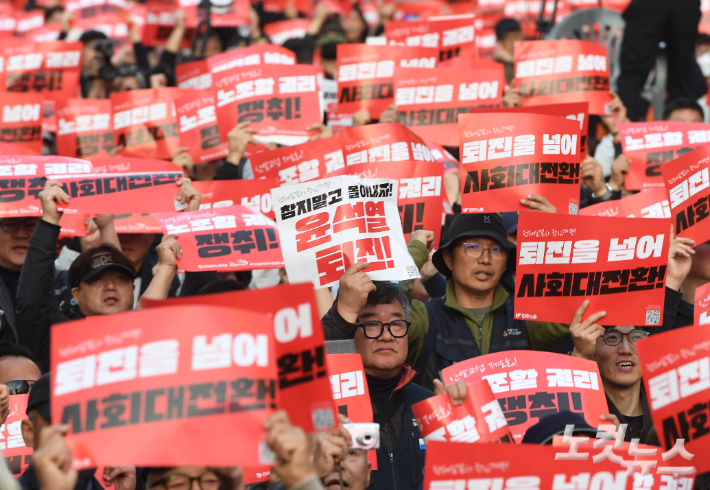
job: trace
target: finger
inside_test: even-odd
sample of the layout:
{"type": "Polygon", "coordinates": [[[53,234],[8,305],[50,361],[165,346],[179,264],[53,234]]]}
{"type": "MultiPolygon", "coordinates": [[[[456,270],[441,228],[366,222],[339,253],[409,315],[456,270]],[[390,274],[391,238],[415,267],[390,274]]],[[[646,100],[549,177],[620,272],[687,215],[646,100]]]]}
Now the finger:
{"type": "Polygon", "coordinates": [[[691,239],[683,237],[679,237],[674,239],[677,244],[681,244],[691,246],[695,246],[695,241],[691,239]]]}
{"type": "Polygon", "coordinates": [[[268,418],[265,423],[264,426],[265,429],[268,430],[277,424],[285,423],[290,425],[290,420],[288,414],[285,410],[279,410],[268,418]]]}
{"type": "Polygon", "coordinates": [[[581,319],[589,304],[589,300],[585,300],[576,311],[573,317],[572,321],[572,325],[576,325],[580,323],[581,319]]]}
{"type": "Polygon", "coordinates": [[[325,126],[321,123],[317,123],[311,125],[306,128],[307,131],[316,130],[322,130],[325,126]]]}
{"type": "MultiPolygon", "coordinates": [[[[346,450],[352,443],[352,438],[350,432],[346,429],[344,427],[340,426],[339,428],[338,426],[338,432],[337,432],[340,438],[344,441],[346,445],[346,450]]],[[[343,416],[344,420],[348,421],[343,423],[350,423],[348,418],[343,416]]],[[[342,420],[341,418],[341,424],[342,422],[343,424],[342,420]]]]}
{"type": "Polygon", "coordinates": [[[233,130],[236,129],[242,129],[247,128],[250,124],[250,122],[241,122],[243,123],[238,123],[233,130]]]}
{"type": "Polygon", "coordinates": [[[521,204],[534,210],[538,210],[542,208],[542,205],[536,202],[528,200],[523,199],[519,202],[521,202],[521,204]]]}
{"type": "Polygon", "coordinates": [[[352,275],[368,267],[369,263],[365,262],[359,262],[354,264],[346,271],[344,275],[352,275]]]}
{"type": "Polygon", "coordinates": [[[434,391],[435,395],[442,395],[446,393],[445,388],[443,384],[440,380],[436,379],[434,379],[434,391]]]}
{"type": "Polygon", "coordinates": [[[601,311],[593,314],[588,317],[583,323],[584,327],[586,328],[592,324],[596,322],[605,316],[606,316],[606,312],[605,311],[601,311]]]}

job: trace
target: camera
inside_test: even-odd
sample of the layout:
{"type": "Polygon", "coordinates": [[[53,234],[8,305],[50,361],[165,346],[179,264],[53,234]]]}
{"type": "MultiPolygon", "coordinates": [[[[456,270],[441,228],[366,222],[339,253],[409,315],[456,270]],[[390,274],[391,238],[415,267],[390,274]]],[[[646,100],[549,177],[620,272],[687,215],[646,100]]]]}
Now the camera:
{"type": "Polygon", "coordinates": [[[359,449],[363,450],[378,449],[380,446],[380,426],[376,423],[350,423],[341,425],[350,433],[352,441],[348,449],[359,449]]]}
{"type": "Polygon", "coordinates": [[[99,71],[99,78],[111,82],[117,78],[119,74],[115,66],[111,62],[111,58],[114,53],[114,39],[97,39],[92,44],[92,48],[103,56],[104,62],[99,71]]]}

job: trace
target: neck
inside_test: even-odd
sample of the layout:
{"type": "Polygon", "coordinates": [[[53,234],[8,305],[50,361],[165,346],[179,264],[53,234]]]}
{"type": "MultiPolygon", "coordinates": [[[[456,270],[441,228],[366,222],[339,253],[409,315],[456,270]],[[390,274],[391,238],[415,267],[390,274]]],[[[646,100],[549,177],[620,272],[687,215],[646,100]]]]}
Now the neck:
{"type": "Polygon", "coordinates": [[[331,60],[321,59],[321,65],[326,73],[334,77],[334,79],[337,73],[337,61],[335,60],[331,60]]]}
{"type": "Polygon", "coordinates": [[[392,369],[381,369],[373,367],[365,367],[364,370],[366,375],[378,378],[391,378],[397,375],[401,371],[402,365],[392,369]]]}
{"type": "Polygon", "coordinates": [[[692,275],[692,271],[686,278],[681,285],[680,291],[683,295],[683,300],[693,305],[695,301],[695,289],[708,283],[708,279],[692,275]]]}
{"type": "Polygon", "coordinates": [[[459,284],[454,281],[454,292],[458,305],[464,308],[484,308],[492,306],[495,288],[485,291],[478,291],[467,288],[459,284]]]}
{"type": "Polygon", "coordinates": [[[602,379],[602,383],[606,394],[614,404],[622,415],[627,416],[637,416],[643,414],[642,406],[640,398],[641,380],[638,381],[633,385],[629,387],[620,387],[602,379]]]}

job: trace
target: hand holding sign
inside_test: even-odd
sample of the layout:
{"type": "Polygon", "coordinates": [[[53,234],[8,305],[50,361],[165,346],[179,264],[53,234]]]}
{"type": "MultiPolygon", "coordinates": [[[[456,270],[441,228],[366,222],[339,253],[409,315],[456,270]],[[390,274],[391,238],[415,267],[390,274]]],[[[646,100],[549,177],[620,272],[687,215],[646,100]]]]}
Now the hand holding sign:
{"type": "Polygon", "coordinates": [[[273,469],[287,488],[291,488],[304,482],[314,475],[310,462],[310,456],[309,443],[305,433],[300,427],[291,425],[287,411],[281,410],[272,415],[265,423],[264,428],[269,431],[267,441],[276,456],[276,462],[273,469]]]}
{"type": "Polygon", "coordinates": [[[606,311],[600,311],[590,316],[582,322],[582,317],[590,303],[586,299],[575,313],[570,327],[570,331],[574,344],[574,349],[571,356],[589,360],[593,360],[596,348],[596,343],[598,338],[603,335],[605,331],[604,327],[596,323],[596,321],[606,316],[606,311]]]}
{"type": "Polygon", "coordinates": [[[452,405],[457,406],[461,405],[465,402],[467,395],[467,384],[463,381],[458,381],[446,386],[438,379],[434,379],[434,391],[435,395],[439,395],[448,394],[450,398],[452,405]]]}
{"type": "Polygon", "coordinates": [[[259,132],[257,131],[259,130],[249,127],[250,122],[240,122],[232,130],[227,133],[229,152],[227,159],[228,162],[238,164],[240,161],[245,151],[247,144],[250,143],[254,145],[258,144],[253,135],[259,132]]]}
{"type": "Polygon", "coordinates": [[[521,199],[521,204],[531,209],[531,210],[546,213],[556,214],[557,210],[555,206],[550,203],[548,199],[542,196],[531,194],[526,196],[528,199],[521,199]]]}
{"type": "Polygon", "coordinates": [[[337,305],[338,313],[347,321],[351,323],[356,323],[359,312],[366,304],[369,293],[375,291],[376,287],[370,278],[363,271],[369,264],[366,262],[360,262],[349,267],[339,281],[339,293],[337,305]]]}
{"type": "Polygon", "coordinates": [[[7,385],[3,384],[0,384],[0,425],[4,424],[9,414],[9,391],[7,385]]]}
{"type": "Polygon", "coordinates": [[[63,189],[61,184],[57,181],[53,180],[48,180],[45,184],[44,190],[39,193],[39,197],[41,201],[43,214],[42,220],[55,225],[58,225],[63,213],[57,210],[57,203],[64,204],[69,204],[69,196],[63,189]]]}
{"type": "Polygon", "coordinates": [[[113,490],[134,490],[136,486],[136,466],[120,466],[118,467],[106,467],[104,470],[104,482],[106,486],[113,486],[113,490]]]}
{"type": "Polygon", "coordinates": [[[51,425],[41,430],[39,448],[33,453],[32,460],[41,488],[50,488],[54,490],[73,490],[78,477],[78,471],[71,469],[72,454],[64,438],[69,426],[63,425],[51,425]]]}
{"type": "Polygon", "coordinates": [[[187,178],[182,178],[177,181],[177,185],[181,187],[177,199],[181,205],[187,205],[186,211],[195,211],[199,209],[202,195],[191,185],[191,179],[187,178]]]}
{"type": "Polygon", "coordinates": [[[676,237],[674,231],[674,225],[671,223],[670,242],[666,286],[680,292],[680,287],[690,271],[692,264],[692,256],[696,252],[691,248],[695,246],[695,241],[688,238],[676,237]]]}
{"type": "Polygon", "coordinates": [[[603,168],[600,163],[591,156],[587,155],[581,163],[580,166],[580,176],[585,185],[591,189],[595,197],[600,197],[607,192],[603,171],[603,168]]]}

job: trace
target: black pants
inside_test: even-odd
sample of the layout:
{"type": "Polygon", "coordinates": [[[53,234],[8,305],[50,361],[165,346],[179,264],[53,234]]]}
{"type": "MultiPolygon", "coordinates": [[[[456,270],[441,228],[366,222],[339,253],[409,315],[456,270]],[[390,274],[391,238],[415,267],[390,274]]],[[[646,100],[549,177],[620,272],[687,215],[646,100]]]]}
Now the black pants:
{"type": "Polygon", "coordinates": [[[626,24],[620,58],[621,72],[618,81],[618,92],[628,111],[628,118],[633,121],[645,120],[648,104],[640,95],[649,73],[654,66],[658,51],[659,42],[665,41],[668,60],[668,73],[667,84],[668,100],[693,96],[693,86],[692,77],[695,54],[695,45],[700,17],[700,0],[632,0],[624,14],[626,24]]]}

